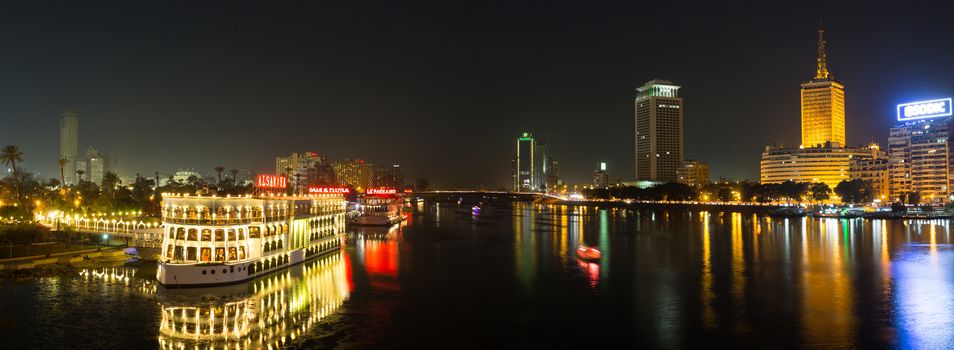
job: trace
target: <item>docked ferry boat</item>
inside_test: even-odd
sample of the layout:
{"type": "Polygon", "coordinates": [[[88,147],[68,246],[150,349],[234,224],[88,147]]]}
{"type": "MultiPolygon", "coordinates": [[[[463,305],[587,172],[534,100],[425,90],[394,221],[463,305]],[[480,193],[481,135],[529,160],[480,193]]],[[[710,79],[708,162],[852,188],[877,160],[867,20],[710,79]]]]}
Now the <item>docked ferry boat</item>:
{"type": "Polygon", "coordinates": [[[380,226],[389,226],[400,222],[404,220],[403,208],[404,200],[397,194],[395,189],[368,189],[364,196],[359,197],[358,206],[359,215],[354,220],[355,225],[380,226]]]}
{"type": "Polygon", "coordinates": [[[165,193],[162,206],[163,238],[161,257],[158,262],[157,281],[166,286],[196,287],[230,284],[262,276],[286,267],[338,250],[341,244],[341,237],[345,230],[345,198],[340,194],[316,194],[296,196],[274,195],[245,196],[237,197],[179,196],[165,193]]]}

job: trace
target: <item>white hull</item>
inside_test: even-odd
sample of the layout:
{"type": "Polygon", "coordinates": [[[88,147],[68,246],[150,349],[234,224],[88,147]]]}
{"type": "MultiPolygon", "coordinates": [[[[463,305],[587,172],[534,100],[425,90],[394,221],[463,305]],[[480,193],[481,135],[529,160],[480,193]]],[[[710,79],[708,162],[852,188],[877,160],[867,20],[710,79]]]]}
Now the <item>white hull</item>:
{"type": "Polygon", "coordinates": [[[389,226],[402,221],[400,217],[392,217],[371,215],[369,216],[360,216],[356,218],[354,223],[355,225],[374,226],[389,226]]]}
{"type": "Polygon", "coordinates": [[[167,287],[198,287],[233,284],[272,273],[317,257],[340,250],[341,244],[340,235],[337,235],[318,240],[313,244],[302,249],[276,252],[262,257],[222,263],[209,263],[205,264],[187,263],[173,263],[159,262],[156,277],[158,282],[167,287]],[[324,243],[325,248],[321,248],[324,243]]]}

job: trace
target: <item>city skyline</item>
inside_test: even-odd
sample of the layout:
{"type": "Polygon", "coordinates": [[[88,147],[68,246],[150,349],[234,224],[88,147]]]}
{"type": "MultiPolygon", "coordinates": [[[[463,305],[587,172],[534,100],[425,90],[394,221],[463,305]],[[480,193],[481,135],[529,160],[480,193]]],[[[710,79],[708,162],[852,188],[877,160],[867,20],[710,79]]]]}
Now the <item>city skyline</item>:
{"type": "MultiPolygon", "coordinates": [[[[423,6],[384,5],[372,8],[273,9],[262,14],[249,7],[190,7],[183,17],[175,4],[150,7],[129,4],[102,10],[90,5],[63,5],[70,11],[55,11],[29,3],[6,10],[5,33],[17,33],[4,68],[9,92],[0,99],[0,114],[13,120],[0,134],[3,144],[19,144],[25,153],[24,167],[48,177],[58,177],[56,132],[59,114],[69,106],[82,117],[79,150],[94,144],[123,158],[122,173],[168,172],[183,166],[209,171],[213,167],[269,169],[275,155],[311,149],[334,159],[361,158],[379,164],[398,163],[408,169],[407,178],[426,177],[441,185],[509,187],[511,138],[520,131],[531,130],[559,155],[564,181],[584,183],[591,178],[593,161],[604,160],[615,170],[611,180],[627,179],[632,165],[631,108],[636,86],[657,77],[680,83],[685,101],[685,157],[710,163],[712,178],[758,179],[758,151],[766,144],[798,145],[798,101],[791,84],[811,77],[819,16],[808,8],[773,9],[766,6],[709,9],[704,6],[660,5],[662,10],[685,10],[685,16],[673,19],[670,31],[655,31],[647,37],[625,7],[593,7],[576,12],[568,3],[551,6],[516,5],[509,13],[477,9],[466,15],[423,6]],[[160,135],[176,142],[155,142],[162,147],[137,143],[144,135],[160,135]],[[619,44],[640,39],[656,49],[649,56],[640,48],[619,44]],[[282,25],[256,26],[258,19],[286,18],[282,25]],[[462,143],[481,147],[429,147],[433,144],[462,143]],[[748,99],[734,99],[735,93],[754,86],[748,99]],[[485,25],[480,14],[492,14],[496,28],[485,25]],[[69,50],[75,54],[66,60],[49,50],[69,50]],[[754,137],[739,124],[765,129],[754,137]],[[395,22],[394,11],[411,20],[395,22]],[[398,29],[389,34],[379,29],[390,26],[398,29]],[[431,28],[447,29],[438,35],[431,28]]],[[[952,31],[937,10],[915,18],[893,16],[897,9],[875,6],[860,8],[835,3],[824,13],[829,60],[847,86],[847,124],[854,125],[846,143],[853,146],[873,140],[886,144],[895,104],[951,96],[954,71],[944,63],[954,57],[954,51],[929,44],[952,31]]]]}

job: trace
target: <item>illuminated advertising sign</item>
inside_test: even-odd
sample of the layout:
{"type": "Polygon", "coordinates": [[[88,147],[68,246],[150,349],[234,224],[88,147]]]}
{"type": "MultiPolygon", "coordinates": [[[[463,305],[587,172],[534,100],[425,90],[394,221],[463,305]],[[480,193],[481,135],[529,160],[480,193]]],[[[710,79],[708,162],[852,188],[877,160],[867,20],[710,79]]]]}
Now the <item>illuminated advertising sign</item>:
{"type": "Polygon", "coordinates": [[[286,177],[282,176],[270,175],[258,175],[256,186],[260,188],[282,189],[287,187],[287,181],[286,177]]]}
{"type": "Polygon", "coordinates": [[[898,121],[905,121],[932,118],[952,115],[952,98],[936,99],[938,100],[921,101],[902,104],[897,106],[897,115],[898,121]]]}
{"type": "Polygon", "coordinates": [[[346,194],[350,193],[350,188],[344,187],[308,187],[308,194],[346,194]]]}
{"type": "Polygon", "coordinates": [[[396,195],[398,191],[394,188],[371,188],[367,189],[366,194],[371,195],[396,195]]]}

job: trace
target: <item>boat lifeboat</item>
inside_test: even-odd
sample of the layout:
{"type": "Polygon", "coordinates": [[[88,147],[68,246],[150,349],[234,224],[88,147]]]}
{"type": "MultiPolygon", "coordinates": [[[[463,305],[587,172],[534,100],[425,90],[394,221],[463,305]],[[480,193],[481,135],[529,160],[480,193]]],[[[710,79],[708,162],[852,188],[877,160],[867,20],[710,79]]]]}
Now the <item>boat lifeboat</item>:
{"type": "Polygon", "coordinates": [[[576,251],[577,255],[580,259],[589,261],[601,259],[601,253],[598,249],[582,246],[584,247],[579,247],[576,251]]]}

